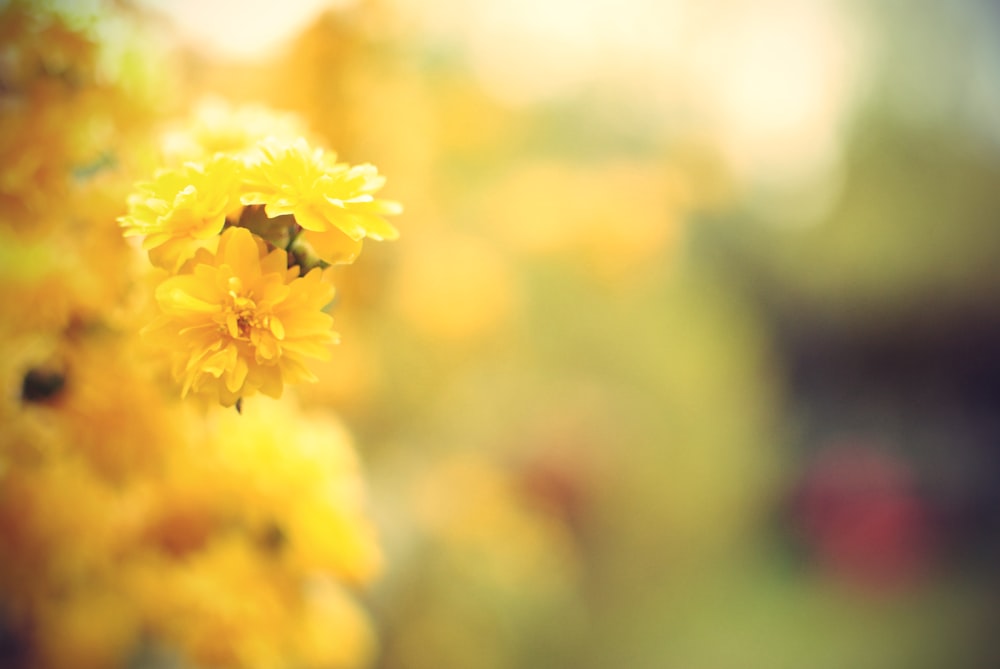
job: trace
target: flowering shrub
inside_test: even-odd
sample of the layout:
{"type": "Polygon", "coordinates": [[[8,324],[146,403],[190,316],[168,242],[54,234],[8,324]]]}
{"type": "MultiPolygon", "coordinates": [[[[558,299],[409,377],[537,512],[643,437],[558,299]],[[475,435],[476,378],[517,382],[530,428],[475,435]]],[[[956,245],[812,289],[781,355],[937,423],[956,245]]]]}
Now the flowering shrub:
{"type": "Polygon", "coordinates": [[[328,358],[337,337],[329,311],[335,291],[327,265],[354,261],[365,238],[393,239],[397,232],[382,217],[400,212],[399,204],[374,198],[384,181],[371,166],[350,167],[308,144],[296,120],[262,111],[214,107],[209,124],[203,111],[156,146],[157,119],[134,101],[125,81],[97,68],[108,55],[79,16],[14,1],[0,12],[4,51],[0,64],[0,145],[6,148],[0,183],[0,282],[6,295],[0,308],[0,424],[0,665],[19,667],[359,667],[369,663],[374,645],[370,623],[355,597],[378,573],[382,557],[365,506],[364,486],[350,436],[331,414],[305,412],[292,397],[243,407],[243,400],[259,394],[279,398],[286,385],[316,379],[308,361],[328,358]]]}

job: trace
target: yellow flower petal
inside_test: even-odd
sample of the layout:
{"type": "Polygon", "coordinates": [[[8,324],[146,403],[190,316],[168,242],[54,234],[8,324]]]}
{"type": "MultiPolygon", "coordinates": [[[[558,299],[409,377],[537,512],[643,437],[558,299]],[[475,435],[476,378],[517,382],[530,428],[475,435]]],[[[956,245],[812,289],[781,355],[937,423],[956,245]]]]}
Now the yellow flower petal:
{"type": "Polygon", "coordinates": [[[362,249],[362,241],[352,239],[338,229],[334,229],[326,232],[316,232],[305,229],[302,234],[304,240],[308,242],[318,257],[332,264],[350,264],[358,257],[362,249]]]}

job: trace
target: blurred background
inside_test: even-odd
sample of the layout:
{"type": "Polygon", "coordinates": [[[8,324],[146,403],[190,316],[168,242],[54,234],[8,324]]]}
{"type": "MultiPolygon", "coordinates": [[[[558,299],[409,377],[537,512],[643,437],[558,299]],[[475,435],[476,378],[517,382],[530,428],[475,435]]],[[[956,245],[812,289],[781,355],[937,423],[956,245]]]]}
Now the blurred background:
{"type": "Polygon", "coordinates": [[[989,667],[1000,661],[995,633],[1000,417],[1000,305],[997,301],[1000,236],[1000,12],[995,3],[595,0],[583,2],[358,0],[291,3],[176,2],[159,5],[180,38],[179,105],[206,94],[298,112],[349,162],[373,161],[389,178],[386,194],[406,204],[399,243],[374,247],[343,277],[338,320],[345,340],[304,400],[340,413],[353,430],[365,465],[389,567],[370,602],[381,639],[380,668],[453,667],[989,667]]]}
{"type": "Polygon", "coordinates": [[[982,668],[999,666],[1000,411],[1000,6],[988,0],[948,3],[692,0],[298,0],[294,1],[150,0],[130,7],[155,26],[155,59],[144,89],[164,117],[189,114],[207,99],[295,112],[346,162],[373,162],[388,179],[384,194],[405,204],[398,243],[367,246],[359,262],[342,273],[335,316],[343,341],[300,400],[342,417],[357,443],[385,556],[385,572],[366,600],[378,638],[377,669],[565,669],[982,668]]]}

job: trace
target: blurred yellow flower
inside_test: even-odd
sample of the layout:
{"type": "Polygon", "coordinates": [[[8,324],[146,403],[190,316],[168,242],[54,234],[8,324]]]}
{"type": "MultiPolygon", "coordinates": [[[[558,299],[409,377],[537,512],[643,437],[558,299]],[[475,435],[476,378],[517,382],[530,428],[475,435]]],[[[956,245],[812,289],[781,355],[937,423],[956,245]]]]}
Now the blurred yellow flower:
{"type": "Polygon", "coordinates": [[[272,397],[280,397],[285,383],[316,380],[305,365],[304,358],[328,358],[328,345],[336,342],[337,336],[332,329],[332,318],[321,310],[333,299],[334,290],[317,268],[300,278],[298,266],[288,267],[287,253],[279,248],[268,252],[266,244],[243,228],[230,227],[221,235],[217,254],[202,250],[192,260],[190,273],[170,277],[157,287],[155,298],[163,314],[143,331],[152,342],[174,353],[173,375],[182,385],[182,396],[191,391],[215,394],[223,405],[232,406],[242,397],[260,392],[272,397]]]}
{"type": "Polygon", "coordinates": [[[167,160],[180,163],[186,160],[197,160],[220,153],[241,157],[245,157],[255,150],[258,142],[269,136],[289,141],[307,135],[306,125],[295,113],[274,111],[260,105],[246,105],[234,106],[223,98],[207,97],[199,102],[190,119],[167,132],[164,138],[163,151],[167,160]]]}
{"type": "Polygon", "coordinates": [[[228,215],[237,213],[241,208],[238,197],[238,188],[241,162],[233,157],[219,154],[204,163],[188,162],[180,168],[161,170],[151,182],[139,183],[137,192],[128,198],[128,214],[118,219],[126,236],[143,236],[143,249],[148,250],[151,263],[174,272],[200,248],[216,251],[219,236],[228,215]]]}
{"type": "Polygon", "coordinates": [[[304,669],[345,669],[371,666],[376,640],[372,624],[349,590],[329,578],[315,578],[308,584],[299,618],[291,628],[292,654],[304,669]]]}
{"type": "Polygon", "coordinates": [[[475,339],[496,331],[514,315],[518,306],[517,278],[508,259],[485,239],[469,235],[445,234],[423,234],[405,247],[407,252],[402,258],[395,291],[400,312],[414,330],[439,339],[455,341],[475,339]]]}
{"type": "Polygon", "coordinates": [[[325,154],[321,148],[311,149],[302,137],[290,144],[270,138],[261,143],[258,157],[248,162],[241,199],[244,205],[263,204],[268,217],[292,214],[303,231],[302,235],[321,259],[331,263],[350,263],[359,255],[364,239],[391,240],[398,238],[398,231],[383,217],[401,213],[402,207],[397,202],[375,198],[373,194],[385,184],[385,178],[370,164],[352,166],[346,163],[337,163],[335,154],[325,154]]]}
{"type": "Polygon", "coordinates": [[[370,582],[380,571],[382,560],[374,528],[366,516],[367,505],[360,465],[349,434],[337,420],[321,414],[308,414],[296,410],[296,396],[287,401],[269,402],[265,407],[254,403],[245,416],[226,411],[217,417],[204,440],[214,445],[214,463],[189,463],[176,469],[184,487],[197,468],[205,473],[200,487],[212,486],[214,495],[225,505],[220,514],[232,526],[234,518],[242,518],[250,536],[265,538],[283,557],[285,565],[297,573],[324,574],[354,585],[370,582]],[[288,490],[296,490],[294,498],[289,497],[288,490]]]}

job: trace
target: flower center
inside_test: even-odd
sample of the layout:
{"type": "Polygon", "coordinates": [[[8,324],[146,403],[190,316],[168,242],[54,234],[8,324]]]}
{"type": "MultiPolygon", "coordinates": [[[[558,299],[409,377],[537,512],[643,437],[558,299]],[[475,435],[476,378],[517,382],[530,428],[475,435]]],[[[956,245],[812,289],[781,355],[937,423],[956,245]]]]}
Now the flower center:
{"type": "Polygon", "coordinates": [[[246,342],[252,348],[254,357],[258,363],[272,363],[281,354],[281,347],[278,342],[284,338],[284,328],[279,318],[271,313],[269,308],[260,309],[254,299],[252,291],[244,291],[242,283],[238,277],[231,277],[228,282],[228,302],[219,326],[221,332],[228,335],[231,339],[246,342]]]}
{"type": "Polygon", "coordinates": [[[233,335],[243,339],[249,339],[250,335],[251,329],[260,327],[259,319],[255,313],[250,309],[246,309],[236,312],[236,329],[239,335],[233,335]]]}
{"type": "Polygon", "coordinates": [[[251,298],[240,296],[233,291],[229,291],[230,303],[225,313],[225,323],[222,328],[233,338],[249,341],[254,330],[266,326],[261,317],[257,311],[255,302],[251,298]]]}
{"type": "Polygon", "coordinates": [[[255,301],[248,295],[241,294],[243,286],[239,278],[232,276],[229,280],[229,306],[225,314],[225,325],[223,329],[233,338],[250,342],[254,330],[267,327],[267,316],[262,316],[258,313],[255,301]]]}

